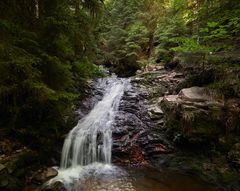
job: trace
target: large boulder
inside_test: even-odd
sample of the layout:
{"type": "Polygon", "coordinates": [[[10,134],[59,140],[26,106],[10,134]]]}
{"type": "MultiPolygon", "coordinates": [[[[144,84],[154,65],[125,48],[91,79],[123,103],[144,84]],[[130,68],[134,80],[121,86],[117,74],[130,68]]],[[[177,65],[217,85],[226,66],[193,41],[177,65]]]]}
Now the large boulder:
{"type": "Polygon", "coordinates": [[[190,146],[194,144],[203,145],[202,143],[205,143],[205,146],[213,143],[217,141],[219,136],[224,130],[222,127],[223,103],[219,101],[214,100],[209,94],[207,94],[205,89],[200,87],[190,87],[192,88],[182,89],[178,95],[167,95],[162,98],[160,102],[161,107],[165,114],[166,124],[167,128],[167,132],[170,138],[179,144],[186,144],[190,146]]]}
{"type": "Polygon", "coordinates": [[[178,99],[179,98],[186,101],[195,102],[201,102],[209,100],[209,98],[206,94],[205,95],[204,88],[200,87],[190,87],[192,88],[188,88],[182,89],[178,95],[178,99]]]}

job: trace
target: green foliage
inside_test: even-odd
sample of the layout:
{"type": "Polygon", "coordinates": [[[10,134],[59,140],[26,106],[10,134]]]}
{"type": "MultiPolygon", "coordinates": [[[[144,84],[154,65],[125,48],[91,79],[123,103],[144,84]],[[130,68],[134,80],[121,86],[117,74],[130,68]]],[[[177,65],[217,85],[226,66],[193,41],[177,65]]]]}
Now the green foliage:
{"type": "Polygon", "coordinates": [[[155,1],[143,0],[139,1],[135,0],[122,0],[118,1],[116,0],[112,0],[107,4],[109,12],[106,13],[104,20],[102,23],[101,29],[103,32],[101,41],[103,46],[100,47],[103,55],[102,59],[104,63],[110,64],[115,68],[116,68],[115,72],[125,75],[124,72],[128,73],[129,69],[131,71],[129,75],[135,74],[133,73],[142,66],[150,56],[153,48],[153,34],[155,30],[157,23],[157,19],[159,15],[157,14],[159,2],[155,1]]]}
{"type": "Polygon", "coordinates": [[[54,1],[41,0],[43,1],[13,1],[0,2],[0,13],[1,17],[0,22],[0,74],[0,128],[8,128],[9,132],[20,137],[25,141],[29,140],[39,141],[39,137],[45,136],[47,131],[51,132],[56,136],[58,131],[63,131],[73,114],[73,103],[77,100],[86,80],[101,74],[97,67],[93,63],[96,53],[96,48],[97,34],[95,33],[96,25],[102,6],[102,2],[97,0],[72,2],[67,0],[54,1]],[[38,2],[39,16],[37,16],[35,7],[38,2]]]}
{"type": "Polygon", "coordinates": [[[178,37],[180,38],[175,38],[174,41],[180,46],[172,48],[171,50],[178,52],[182,52],[185,53],[187,52],[205,54],[209,53],[211,50],[212,49],[206,46],[202,45],[199,43],[197,38],[192,38],[182,37],[178,37]]]}
{"type": "Polygon", "coordinates": [[[158,39],[157,49],[164,49],[168,50],[170,49],[177,52],[188,52],[193,54],[200,53],[204,54],[210,51],[231,51],[238,45],[239,39],[239,24],[240,4],[236,1],[234,2],[229,0],[219,1],[193,1],[175,0],[173,1],[158,2],[163,5],[162,8],[163,16],[159,19],[159,23],[155,34],[158,39]]]}
{"type": "Polygon", "coordinates": [[[238,33],[239,33],[240,29],[240,18],[235,16],[233,18],[227,17],[225,17],[219,21],[217,21],[207,22],[207,26],[205,28],[201,28],[199,32],[204,33],[203,38],[205,41],[214,40],[220,39],[229,38],[233,36],[238,33]]]}
{"type": "Polygon", "coordinates": [[[159,39],[160,44],[158,46],[165,49],[168,49],[175,46],[175,44],[173,41],[174,38],[179,37],[185,36],[187,32],[187,19],[185,18],[187,14],[187,9],[186,1],[178,0],[179,1],[175,0],[176,1],[169,1],[164,3],[168,4],[163,6],[165,7],[162,11],[165,13],[161,18],[155,34],[159,39]]]}
{"type": "Polygon", "coordinates": [[[172,61],[174,54],[173,56],[173,51],[169,51],[160,47],[161,46],[157,46],[155,50],[156,60],[157,63],[161,62],[166,63],[168,63],[172,61]]]}
{"type": "Polygon", "coordinates": [[[237,35],[239,35],[240,27],[240,18],[239,20],[240,8],[239,3],[235,2],[224,2],[217,8],[215,8],[215,10],[212,15],[208,13],[208,17],[210,17],[206,20],[203,20],[204,27],[200,27],[200,32],[202,35],[205,41],[209,41],[210,40],[215,41],[219,39],[233,38],[237,35]]]}

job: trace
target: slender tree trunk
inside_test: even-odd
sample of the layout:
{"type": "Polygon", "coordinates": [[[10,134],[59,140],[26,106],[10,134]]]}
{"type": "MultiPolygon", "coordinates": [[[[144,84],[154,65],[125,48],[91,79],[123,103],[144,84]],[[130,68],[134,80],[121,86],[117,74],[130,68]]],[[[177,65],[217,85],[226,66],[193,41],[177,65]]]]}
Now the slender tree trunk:
{"type": "Polygon", "coordinates": [[[38,19],[40,15],[39,8],[39,1],[41,0],[35,0],[35,17],[38,19]]]}
{"type": "Polygon", "coordinates": [[[202,57],[202,72],[206,71],[205,70],[205,64],[206,60],[206,56],[205,53],[202,57]]]}
{"type": "Polygon", "coordinates": [[[149,59],[151,57],[154,46],[154,36],[152,33],[150,36],[149,44],[149,48],[147,52],[148,56],[149,59]]]}

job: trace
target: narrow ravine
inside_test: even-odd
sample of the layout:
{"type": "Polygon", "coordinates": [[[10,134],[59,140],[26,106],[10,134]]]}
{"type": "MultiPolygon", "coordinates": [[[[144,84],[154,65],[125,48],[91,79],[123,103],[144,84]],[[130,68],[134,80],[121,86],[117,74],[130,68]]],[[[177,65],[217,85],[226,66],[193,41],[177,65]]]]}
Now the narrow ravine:
{"type": "Polygon", "coordinates": [[[0,0],[0,7],[0,191],[203,191],[240,191],[240,0],[51,0],[0,0]]]}
{"type": "Polygon", "coordinates": [[[61,165],[58,171],[58,175],[43,185],[40,190],[53,191],[130,191],[179,191],[179,189],[183,191],[201,190],[205,188],[210,191],[218,191],[213,186],[206,184],[202,181],[174,171],[155,169],[150,164],[151,158],[157,157],[162,154],[171,153],[171,147],[165,139],[160,135],[158,136],[154,129],[154,123],[148,113],[146,95],[135,86],[131,84],[131,79],[124,79],[114,76],[100,79],[96,82],[95,86],[103,97],[96,103],[88,114],[79,120],[78,124],[70,131],[65,140],[62,151],[61,165]]]}

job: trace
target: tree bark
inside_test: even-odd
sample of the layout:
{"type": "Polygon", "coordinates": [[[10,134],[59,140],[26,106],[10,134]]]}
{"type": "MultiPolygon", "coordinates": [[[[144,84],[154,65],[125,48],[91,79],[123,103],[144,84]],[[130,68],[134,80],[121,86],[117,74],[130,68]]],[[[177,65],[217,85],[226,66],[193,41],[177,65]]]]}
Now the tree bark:
{"type": "Polygon", "coordinates": [[[40,15],[39,6],[39,1],[41,0],[35,0],[35,16],[38,20],[40,15]]]}

